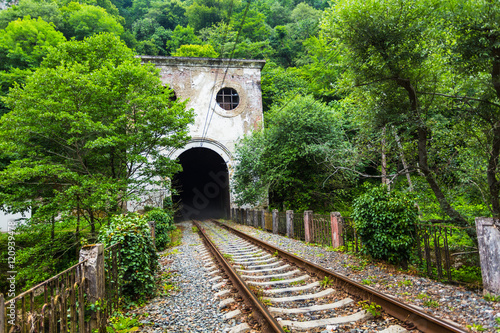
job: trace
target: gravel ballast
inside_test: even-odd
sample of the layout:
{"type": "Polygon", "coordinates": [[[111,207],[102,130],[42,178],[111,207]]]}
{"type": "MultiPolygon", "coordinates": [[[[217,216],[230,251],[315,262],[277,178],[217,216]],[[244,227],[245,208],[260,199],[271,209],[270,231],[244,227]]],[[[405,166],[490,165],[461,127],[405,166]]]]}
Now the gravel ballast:
{"type": "Polygon", "coordinates": [[[464,287],[444,284],[428,278],[406,274],[395,269],[375,262],[367,263],[362,263],[362,259],[355,256],[340,252],[330,251],[322,247],[307,244],[303,242],[278,235],[248,226],[236,224],[230,221],[224,221],[229,225],[252,236],[306,259],[325,268],[344,275],[358,282],[390,295],[406,303],[411,304],[434,316],[455,322],[466,329],[467,325],[479,327],[480,324],[486,332],[497,332],[500,328],[500,324],[496,323],[495,318],[500,317],[500,302],[485,301],[480,291],[474,291],[468,290],[464,287]]]}
{"type": "Polygon", "coordinates": [[[159,296],[149,301],[145,306],[132,311],[140,320],[140,332],[163,332],[167,333],[190,332],[214,333],[219,332],[229,332],[232,327],[241,323],[235,320],[225,320],[224,315],[228,312],[218,308],[220,301],[215,295],[216,291],[212,290],[213,282],[208,282],[215,277],[209,273],[210,269],[206,267],[207,262],[202,259],[202,253],[206,252],[199,236],[192,231],[192,223],[184,222],[178,225],[183,229],[182,244],[173,248],[168,249],[160,254],[161,269],[164,274],[168,273],[170,277],[169,283],[175,287],[165,295],[159,296]]]}

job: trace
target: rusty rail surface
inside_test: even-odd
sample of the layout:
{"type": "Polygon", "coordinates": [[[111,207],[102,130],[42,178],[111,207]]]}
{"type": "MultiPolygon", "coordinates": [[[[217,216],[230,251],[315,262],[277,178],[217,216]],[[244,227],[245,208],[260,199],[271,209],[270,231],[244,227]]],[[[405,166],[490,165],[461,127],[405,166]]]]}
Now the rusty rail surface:
{"type": "Polygon", "coordinates": [[[276,332],[281,333],[285,333],[280,325],[269,312],[266,308],[251,291],[239,276],[230,264],[226,260],[217,248],[208,237],[201,226],[197,221],[193,221],[197,228],[203,240],[215,258],[220,264],[228,275],[232,282],[234,287],[236,287],[247,305],[253,309],[253,316],[261,325],[262,332],[267,332],[272,333],[276,332]]]}
{"type": "Polygon", "coordinates": [[[272,253],[276,253],[286,260],[308,271],[319,278],[329,277],[339,287],[344,289],[349,293],[360,298],[374,302],[382,307],[387,313],[404,322],[413,324],[418,329],[424,332],[439,333],[451,332],[458,333],[466,333],[467,331],[451,322],[434,317],[410,305],[404,303],[394,298],[379,292],[372,288],[360,284],[350,279],[345,276],[326,269],[306,260],[242,232],[217,221],[218,220],[211,220],[237,235],[272,253]]]}

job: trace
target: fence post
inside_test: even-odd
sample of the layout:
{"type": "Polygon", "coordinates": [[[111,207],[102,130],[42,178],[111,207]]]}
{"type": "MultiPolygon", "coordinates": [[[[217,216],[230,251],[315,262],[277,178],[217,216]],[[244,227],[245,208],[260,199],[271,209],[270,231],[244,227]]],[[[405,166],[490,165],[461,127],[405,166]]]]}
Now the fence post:
{"type": "Polygon", "coordinates": [[[305,242],[308,243],[312,243],[313,241],[313,211],[311,210],[306,210],[308,211],[304,211],[304,222],[305,238],[305,242]]]}
{"type": "Polygon", "coordinates": [[[294,237],[293,222],[293,210],[287,210],[286,213],[286,219],[287,235],[289,238],[293,238],[294,237]]]}
{"type": "Polygon", "coordinates": [[[253,225],[256,229],[258,226],[258,211],[255,209],[253,209],[253,215],[252,213],[253,217],[253,225]]]}
{"type": "Polygon", "coordinates": [[[279,217],[278,216],[278,210],[276,209],[275,208],[272,212],[272,232],[273,234],[277,234],[278,232],[278,222],[279,217]]]}
{"type": "Polygon", "coordinates": [[[2,293],[0,293],[0,333],[4,333],[6,330],[6,321],[5,302],[4,297],[2,293]]]}
{"type": "Polygon", "coordinates": [[[264,231],[266,230],[265,225],[265,209],[262,209],[261,212],[261,226],[264,231]]]}
{"type": "MultiPolygon", "coordinates": [[[[88,245],[81,248],[79,256],[79,261],[89,259],[83,266],[83,275],[87,281],[86,293],[88,302],[91,304],[104,300],[105,296],[105,284],[104,261],[104,248],[103,244],[95,244],[91,245],[88,245]]],[[[89,324],[89,333],[96,329],[100,332],[105,332],[105,323],[104,312],[99,310],[97,311],[92,311],[89,324]]]]}
{"type": "Polygon", "coordinates": [[[343,236],[342,238],[343,231],[343,227],[341,222],[342,220],[341,214],[338,212],[332,212],[330,213],[331,223],[331,228],[332,246],[333,248],[337,248],[344,245],[343,242],[343,236]]]}
{"type": "Polygon", "coordinates": [[[155,222],[153,221],[148,221],[148,224],[150,228],[152,240],[153,241],[153,245],[156,249],[156,245],[155,241],[156,239],[155,232],[155,222]]]}
{"type": "Polygon", "coordinates": [[[492,218],[486,218],[480,217],[475,219],[476,225],[481,268],[483,280],[483,294],[491,294],[495,296],[500,296],[500,225],[498,221],[492,218]]]}

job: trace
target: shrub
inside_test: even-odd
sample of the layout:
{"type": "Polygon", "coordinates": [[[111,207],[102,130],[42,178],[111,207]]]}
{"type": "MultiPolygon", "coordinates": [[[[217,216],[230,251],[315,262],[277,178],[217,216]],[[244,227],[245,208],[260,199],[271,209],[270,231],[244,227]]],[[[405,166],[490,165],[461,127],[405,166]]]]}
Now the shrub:
{"type": "Polygon", "coordinates": [[[147,220],[155,222],[155,228],[156,246],[159,251],[164,250],[169,244],[171,240],[169,235],[169,231],[175,229],[172,216],[165,211],[161,209],[153,209],[147,213],[147,220]]]}
{"type": "Polygon", "coordinates": [[[135,214],[131,215],[124,215],[112,216],[110,225],[102,229],[99,237],[99,241],[105,244],[106,247],[118,243],[122,244],[120,252],[121,262],[119,269],[120,280],[122,284],[122,289],[124,297],[132,300],[147,297],[153,295],[155,290],[155,274],[158,268],[158,257],[152,241],[150,230],[146,219],[135,214]]]}
{"type": "Polygon", "coordinates": [[[407,194],[397,191],[388,192],[385,186],[372,188],[355,200],[353,207],[353,216],[357,232],[364,246],[364,251],[376,259],[382,259],[394,263],[399,263],[406,269],[408,259],[409,259],[414,242],[414,233],[418,215],[414,204],[414,200],[407,194]]]}

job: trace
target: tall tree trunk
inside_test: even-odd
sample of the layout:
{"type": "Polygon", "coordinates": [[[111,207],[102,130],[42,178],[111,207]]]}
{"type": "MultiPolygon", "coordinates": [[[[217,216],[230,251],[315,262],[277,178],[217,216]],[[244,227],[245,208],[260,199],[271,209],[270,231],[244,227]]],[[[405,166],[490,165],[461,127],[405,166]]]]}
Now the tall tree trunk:
{"type": "MultiPolygon", "coordinates": [[[[453,220],[454,220],[456,225],[463,227],[470,227],[468,221],[450,205],[428,165],[428,158],[427,143],[428,129],[422,120],[419,119],[420,122],[418,129],[418,145],[419,167],[423,174],[427,182],[434,193],[439,203],[441,209],[453,220]]],[[[396,82],[407,91],[411,106],[411,111],[420,119],[418,105],[418,99],[416,91],[409,80],[405,79],[397,79],[396,82]]],[[[467,228],[466,231],[470,238],[477,244],[477,235],[474,228],[467,228]]]]}
{"type": "Polygon", "coordinates": [[[53,215],[51,218],[51,240],[54,241],[55,237],[55,218],[53,215]]]}
{"type": "Polygon", "coordinates": [[[382,183],[383,185],[387,185],[389,191],[390,189],[390,184],[387,178],[387,170],[386,149],[386,128],[385,125],[382,131],[381,152],[381,165],[382,183]]]}
{"type": "MultiPolygon", "coordinates": [[[[490,200],[494,217],[500,217],[499,184],[497,177],[497,171],[500,152],[500,122],[495,121],[492,130],[493,134],[492,143],[488,160],[487,177],[488,187],[489,185],[490,200]]],[[[498,98],[500,98],[500,59],[500,49],[496,48],[494,51],[494,59],[492,65],[491,78],[493,87],[498,98]]]]}
{"type": "Polygon", "coordinates": [[[492,144],[488,160],[487,177],[488,186],[489,188],[490,200],[494,217],[500,217],[500,208],[499,195],[500,189],[499,182],[497,178],[497,173],[500,151],[500,124],[497,123],[493,129],[493,133],[492,144]]]}

